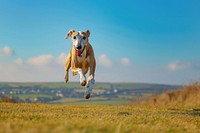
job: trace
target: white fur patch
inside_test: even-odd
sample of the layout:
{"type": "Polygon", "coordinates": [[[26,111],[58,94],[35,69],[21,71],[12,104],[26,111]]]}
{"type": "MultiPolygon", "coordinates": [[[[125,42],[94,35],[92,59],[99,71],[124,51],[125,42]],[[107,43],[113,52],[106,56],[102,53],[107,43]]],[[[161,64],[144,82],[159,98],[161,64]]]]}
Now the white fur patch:
{"type": "Polygon", "coordinates": [[[80,76],[80,82],[86,81],[86,78],[81,68],[78,68],[78,72],[80,76]]]}

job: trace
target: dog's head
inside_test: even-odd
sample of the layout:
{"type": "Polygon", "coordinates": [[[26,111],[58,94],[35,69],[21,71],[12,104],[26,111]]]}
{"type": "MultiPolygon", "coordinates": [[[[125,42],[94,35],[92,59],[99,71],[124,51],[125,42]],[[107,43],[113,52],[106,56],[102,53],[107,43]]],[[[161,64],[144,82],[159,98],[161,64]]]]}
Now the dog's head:
{"type": "Polygon", "coordinates": [[[72,30],[69,31],[65,38],[67,39],[70,35],[72,42],[72,43],[74,47],[76,50],[76,55],[79,56],[80,56],[85,48],[86,44],[88,43],[88,39],[90,35],[90,31],[88,30],[87,30],[84,32],[78,31],[77,33],[76,31],[72,29],[72,30]]]}

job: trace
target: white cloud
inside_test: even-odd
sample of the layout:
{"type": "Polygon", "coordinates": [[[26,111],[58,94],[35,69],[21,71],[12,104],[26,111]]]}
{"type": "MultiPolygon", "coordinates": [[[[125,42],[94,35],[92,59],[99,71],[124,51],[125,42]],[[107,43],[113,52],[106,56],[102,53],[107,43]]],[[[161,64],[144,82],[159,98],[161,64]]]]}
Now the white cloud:
{"type": "Polygon", "coordinates": [[[11,56],[15,54],[15,51],[11,48],[7,46],[4,46],[4,47],[0,49],[0,54],[4,56],[11,56]]]}
{"type": "Polygon", "coordinates": [[[26,60],[24,60],[21,58],[19,58],[10,63],[4,63],[0,62],[0,71],[1,75],[0,77],[0,81],[11,81],[16,82],[18,81],[23,82],[21,81],[27,82],[34,81],[32,82],[47,81],[63,81],[65,72],[64,67],[64,63],[66,59],[65,54],[62,53],[58,56],[54,56],[50,54],[42,55],[36,57],[32,57],[26,60]]]}
{"type": "Polygon", "coordinates": [[[24,63],[23,59],[19,58],[14,61],[14,63],[18,65],[22,65],[24,63]]]}
{"type": "Polygon", "coordinates": [[[35,68],[36,66],[38,70],[51,69],[55,69],[61,67],[65,68],[64,67],[64,63],[65,65],[67,55],[63,53],[61,53],[58,57],[54,57],[54,56],[50,54],[42,55],[35,57],[29,58],[27,61],[28,64],[34,66],[35,68]]]}
{"type": "Polygon", "coordinates": [[[50,65],[55,62],[55,61],[54,57],[50,54],[46,54],[48,55],[41,55],[37,57],[35,57],[28,59],[27,63],[28,61],[28,64],[38,66],[45,66],[50,65]]]}
{"type": "Polygon", "coordinates": [[[103,54],[99,56],[99,63],[101,66],[109,68],[112,67],[112,62],[110,58],[105,54],[103,54]]]}
{"type": "Polygon", "coordinates": [[[121,58],[121,64],[125,66],[131,66],[131,63],[129,59],[127,58],[121,58]]]}
{"type": "Polygon", "coordinates": [[[67,55],[63,53],[61,53],[56,60],[57,60],[57,61],[60,65],[64,65],[66,61],[67,55]]]}
{"type": "Polygon", "coordinates": [[[172,62],[167,65],[168,70],[173,71],[184,69],[186,69],[192,67],[192,64],[190,62],[186,62],[174,61],[176,62],[172,62]]]}

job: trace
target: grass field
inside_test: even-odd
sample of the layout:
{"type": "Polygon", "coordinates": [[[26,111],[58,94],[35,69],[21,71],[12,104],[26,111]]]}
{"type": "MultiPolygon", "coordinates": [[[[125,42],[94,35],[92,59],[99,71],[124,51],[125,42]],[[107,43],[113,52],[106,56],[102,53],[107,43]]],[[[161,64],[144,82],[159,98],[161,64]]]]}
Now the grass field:
{"type": "MultiPolygon", "coordinates": [[[[28,83],[22,82],[0,82],[0,86],[8,86],[15,87],[24,86],[28,87],[39,86],[46,88],[74,88],[78,89],[82,88],[79,83],[80,82],[70,82],[66,84],[65,82],[26,82],[28,83]]],[[[106,89],[110,88],[110,83],[96,83],[95,86],[97,88],[106,89]]]]}
{"type": "Polygon", "coordinates": [[[23,100],[28,98],[33,100],[34,99],[37,97],[51,98],[52,98],[52,96],[45,94],[47,95],[43,94],[39,94],[35,95],[31,94],[16,94],[12,96],[17,96],[21,99],[23,99],[23,100]]]}
{"type": "Polygon", "coordinates": [[[92,100],[86,100],[82,98],[63,98],[63,99],[52,101],[54,102],[50,102],[50,104],[60,104],[65,105],[63,104],[68,105],[81,105],[79,104],[84,105],[107,105],[111,106],[122,105],[130,103],[130,100],[125,100],[124,98],[124,100],[116,98],[117,99],[113,99],[97,98],[92,98],[92,100]]]}
{"type": "MultiPolygon", "coordinates": [[[[86,100],[74,98],[68,98],[59,100],[54,102],[64,103],[68,102],[69,105],[57,104],[54,103],[50,104],[35,104],[13,103],[0,102],[0,133],[130,133],[134,132],[141,133],[160,133],[164,132],[171,133],[182,133],[186,132],[191,133],[200,133],[200,104],[199,100],[200,94],[200,83],[196,83],[189,86],[186,86],[179,90],[169,92],[156,96],[151,97],[137,102],[127,104],[123,106],[117,101],[107,99],[107,104],[99,99],[91,98],[90,100],[86,100]],[[107,106],[111,104],[114,105],[113,102],[117,102],[115,106],[107,106]],[[97,102],[103,102],[102,104],[97,102]]],[[[125,103],[128,101],[120,101],[125,103]]]]}
{"type": "Polygon", "coordinates": [[[84,105],[58,105],[36,104],[26,104],[4,103],[0,103],[0,133],[5,133],[56,133],[54,132],[60,133],[64,132],[69,133],[115,133],[144,132],[148,133],[151,132],[169,132],[171,133],[176,132],[180,133],[185,132],[194,133],[200,132],[200,108],[182,108],[152,107],[142,106],[144,107],[128,106],[106,106],[84,105]]]}

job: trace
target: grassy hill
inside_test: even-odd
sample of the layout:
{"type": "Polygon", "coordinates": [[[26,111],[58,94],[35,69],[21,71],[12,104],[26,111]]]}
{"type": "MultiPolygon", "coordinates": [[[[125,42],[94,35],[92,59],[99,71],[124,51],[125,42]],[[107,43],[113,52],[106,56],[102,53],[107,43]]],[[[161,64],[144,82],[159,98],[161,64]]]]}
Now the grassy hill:
{"type": "Polygon", "coordinates": [[[130,105],[112,106],[90,105],[86,104],[72,105],[58,105],[42,104],[8,103],[0,102],[0,133],[10,133],[14,132],[27,133],[53,133],[57,132],[62,133],[121,133],[137,132],[142,133],[156,132],[154,133],[161,132],[178,133],[182,132],[195,133],[200,132],[200,106],[199,102],[200,90],[200,84],[198,83],[192,85],[184,87],[178,91],[168,92],[136,103],[141,106],[130,105]]]}
{"type": "Polygon", "coordinates": [[[200,99],[199,101],[200,95],[200,82],[198,82],[191,85],[185,86],[175,91],[172,91],[166,92],[160,95],[154,96],[151,97],[144,100],[139,101],[133,104],[140,105],[147,105],[164,106],[171,106],[188,107],[199,107],[200,105],[200,99]]]}
{"type": "Polygon", "coordinates": [[[0,82],[0,102],[1,99],[5,100],[4,96],[13,98],[13,101],[20,103],[39,103],[62,104],[78,104],[113,105],[121,105],[126,104],[134,100],[135,100],[150,96],[155,94],[159,94],[168,90],[173,90],[179,87],[178,86],[172,85],[155,84],[141,83],[97,83],[95,84],[91,98],[93,100],[85,100],[83,97],[85,91],[81,85],[77,82],[64,83],[62,82],[48,82],[28,83],[6,82],[0,82]]]}

